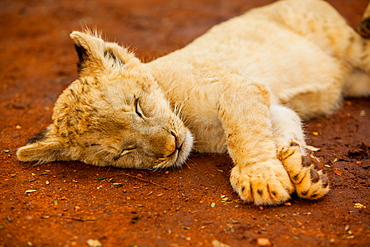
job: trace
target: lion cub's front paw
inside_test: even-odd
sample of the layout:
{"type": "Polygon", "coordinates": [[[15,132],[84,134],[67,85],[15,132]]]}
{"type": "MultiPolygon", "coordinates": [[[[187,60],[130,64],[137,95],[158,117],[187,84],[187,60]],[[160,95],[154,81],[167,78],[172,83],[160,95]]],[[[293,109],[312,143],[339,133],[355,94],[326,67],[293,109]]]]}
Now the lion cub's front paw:
{"type": "Polygon", "coordinates": [[[290,198],[290,194],[294,192],[294,187],[285,169],[279,160],[273,160],[248,166],[236,166],[232,169],[230,178],[231,184],[234,189],[244,201],[253,202],[257,205],[275,205],[280,204],[286,201],[290,198]]]}
{"type": "Polygon", "coordinates": [[[317,199],[323,197],[329,190],[329,182],[327,177],[324,172],[324,168],[320,161],[315,157],[307,152],[303,149],[297,144],[293,142],[290,147],[283,147],[279,154],[279,158],[283,163],[291,179],[295,186],[297,194],[302,198],[311,199],[317,199]]]}

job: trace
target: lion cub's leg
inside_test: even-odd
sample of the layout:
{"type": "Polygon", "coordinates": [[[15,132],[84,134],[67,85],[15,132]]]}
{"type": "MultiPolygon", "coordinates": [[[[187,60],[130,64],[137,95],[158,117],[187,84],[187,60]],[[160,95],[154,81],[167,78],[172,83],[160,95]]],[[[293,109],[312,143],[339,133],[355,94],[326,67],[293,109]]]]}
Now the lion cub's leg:
{"type": "Polygon", "coordinates": [[[270,115],[275,139],[277,147],[278,158],[280,159],[287,171],[295,187],[297,193],[300,197],[310,199],[317,199],[325,195],[329,191],[328,180],[323,170],[323,166],[317,158],[312,155],[310,151],[306,149],[303,131],[301,126],[301,122],[297,114],[292,110],[282,106],[275,105],[270,107],[270,115]]]}
{"type": "Polygon", "coordinates": [[[269,204],[279,204],[285,202],[290,198],[290,194],[294,192],[294,187],[285,168],[277,157],[275,144],[269,114],[269,101],[267,92],[260,86],[254,83],[246,85],[242,83],[230,87],[220,96],[218,108],[218,113],[219,117],[227,136],[228,151],[236,166],[232,170],[230,179],[232,186],[242,199],[249,202],[253,202],[258,205],[269,204]]]}

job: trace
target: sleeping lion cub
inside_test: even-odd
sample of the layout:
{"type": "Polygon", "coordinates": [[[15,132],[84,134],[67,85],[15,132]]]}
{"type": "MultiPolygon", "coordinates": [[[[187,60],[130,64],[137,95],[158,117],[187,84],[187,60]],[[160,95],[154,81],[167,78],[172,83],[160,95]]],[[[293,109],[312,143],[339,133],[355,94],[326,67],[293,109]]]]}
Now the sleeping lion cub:
{"type": "MultiPolygon", "coordinates": [[[[20,161],[38,161],[43,162],[77,160],[97,166],[110,166],[141,169],[150,168],[158,169],[182,165],[191,151],[210,153],[229,153],[235,165],[231,172],[231,185],[241,199],[259,205],[284,203],[295,191],[301,198],[318,199],[329,191],[329,182],[318,159],[307,150],[300,119],[308,119],[333,112],[340,104],[342,96],[370,96],[370,42],[355,32],[335,10],[324,1],[314,0],[286,0],[252,10],[243,15],[216,26],[184,48],[148,63],[143,63],[125,48],[113,43],[105,41],[90,32],[73,32],[70,36],[74,40],[79,59],[78,67],[79,77],[61,94],[54,107],[53,122],[47,129],[31,139],[29,143],[17,151],[20,161]]],[[[362,33],[366,32],[367,23],[363,23],[362,33]]]]}

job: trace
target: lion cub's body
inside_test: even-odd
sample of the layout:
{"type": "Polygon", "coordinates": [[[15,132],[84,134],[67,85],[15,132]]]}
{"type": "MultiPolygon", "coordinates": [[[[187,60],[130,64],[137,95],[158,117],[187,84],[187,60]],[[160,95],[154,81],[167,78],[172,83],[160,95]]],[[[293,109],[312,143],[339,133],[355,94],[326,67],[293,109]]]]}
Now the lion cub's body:
{"type": "Polygon", "coordinates": [[[18,157],[23,161],[39,160],[48,161],[73,159],[96,165],[108,165],[137,168],[154,167],[166,167],[184,162],[192,147],[191,131],[195,138],[194,150],[201,152],[229,153],[235,164],[231,174],[232,186],[242,199],[259,204],[276,204],[286,201],[295,190],[302,197],[312,199],[321,198],[329,189],[327,179],[318,160],[307,152],[300,120],[330,113],[337,108],[343,95],[360,96],[370,96],[370,70],[369,43],[348,26],[339,14],[325,2],[316,0],[292,0],[280,2],[250,11],[243,15],[216,26],[184,48],[146,64],[141,63],[125,49],[85,33],[73,32],[71,36],[75,41],[80,60],[80,79],[74,82],[59,98],[54,110],[54,123],[42,137],[18,151],[18,157]]]}

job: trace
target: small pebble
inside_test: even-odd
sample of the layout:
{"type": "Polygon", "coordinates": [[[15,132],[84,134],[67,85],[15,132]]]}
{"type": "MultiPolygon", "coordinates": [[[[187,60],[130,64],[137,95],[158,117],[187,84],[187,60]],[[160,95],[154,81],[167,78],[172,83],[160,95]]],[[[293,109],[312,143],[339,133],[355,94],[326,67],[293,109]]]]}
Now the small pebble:
{"type": "Polygon", "coordinates": [[[102,244],[99,242],[101,241],[90,239],[88,241],[87,239],[87,244],[91,247],[102,247],[102,244]]]}
{"type": "Polygon", "coordinates": [[[217,240],[213,240],[212,242],[212,246],[215,247],[230,247],[230,246],[221,242],[217,240]]]}
{"type": "Polygon", "coordinates": [[[258,246],[271,246],[271,243],[269,239],[267,238],[257,238],[257,242],[258,246]]]}
{"type": "Polygon", "coordinates": [[[366,207],[366,206],[360,203],[355,203],[354,206],[354,208],[361,209],[367,208],[366,207]]]}

